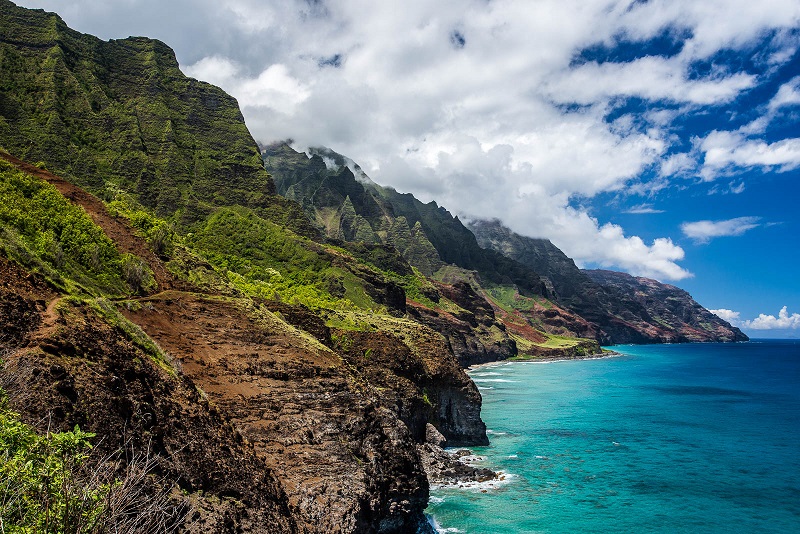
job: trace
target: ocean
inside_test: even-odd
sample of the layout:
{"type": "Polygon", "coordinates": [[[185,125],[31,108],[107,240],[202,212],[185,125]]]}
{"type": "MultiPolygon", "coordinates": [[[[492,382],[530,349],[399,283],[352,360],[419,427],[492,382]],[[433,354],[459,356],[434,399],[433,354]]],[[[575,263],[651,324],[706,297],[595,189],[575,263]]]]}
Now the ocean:
{"type": "Polygon", "coordinates": [[[483,418],[489,430],[490,446],[474,448],[480,465],[505,473],[503,482],[468,488],[433,488],[428,513],[439,532],[475,534],[562,533],[800,533],[800,341],[756,340],[737,344],[687,344],[610,347],[621,356],[592,360],[539,363],[513,362],[480,367],[469,373],[483,394],[483,418]]]}

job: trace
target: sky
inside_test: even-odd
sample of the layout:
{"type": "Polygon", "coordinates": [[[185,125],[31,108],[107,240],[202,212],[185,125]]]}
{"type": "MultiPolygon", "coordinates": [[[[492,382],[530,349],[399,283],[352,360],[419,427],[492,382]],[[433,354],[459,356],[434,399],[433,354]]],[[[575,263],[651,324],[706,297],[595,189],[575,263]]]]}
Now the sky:
{"type": "Polygon", "coordinates": [[[72,28],[107,39],[141,35],[160,39],[172,47],[185,74],[218,85],[237,98],[251,132],[260,143],[291,139],[296,149],[324,145],[355,160],[375,182],[436,202],[464,219],[498,218],[519,234],[548,238],[582,267],[620,270],[670,283],[689,291],[697,301],[754,337],[800,337],[800,119],[800,3],[796,0],[459,0],[384,2],[357,0],[117,0],[17,0],[17,4],[58,12],[72,28]]]}

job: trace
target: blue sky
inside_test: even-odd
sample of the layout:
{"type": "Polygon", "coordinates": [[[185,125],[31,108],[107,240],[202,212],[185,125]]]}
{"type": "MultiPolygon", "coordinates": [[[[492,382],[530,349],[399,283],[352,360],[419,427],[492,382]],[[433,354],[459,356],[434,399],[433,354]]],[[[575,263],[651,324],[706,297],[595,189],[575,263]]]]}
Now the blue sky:
{"type": "MultiPolygon", "coordinates": [[[[654,169],[641,173],[636,185],[654,183],[654,187],[639,194],[622,191],[604,193],[589,199],[580,199],[598,219],[613,222],[648,241],[668,233],[687,254],[680,264],[693,275],[675,283],[692,294],[700,302],[741,326],[753,337],[778,336],[797,337],[800,318],[793,317],[800,302],[800,286],[796,267],[800,261],[800,175],[796,151],[780,164],[758,164],[757,153],[750,164],[733,164],[714,175],[711,181],[702,173],[702,157],[678,180],[661,183],[663,177],[654,169]],[[768,317],[753,322],[761,313],[768,317]],[[781,318],[780,313],[784,305],[788,308],[781,318]],[[706,224],[690,224],[708,220],[706,224]]],[[[795,49],[783,64],[773,65],[764,59],[775,35],[766,33],[741,50],[717,54],[711,62],[714,68],[747,73],[757,77],[758,83],[729,102],[683,110],[680,117],[671,122],[671,130],[676,138],[668,154],[692,153],[700,139],[706,139],[715,132],[749,131],[742,142],[763,142],[762,152],[770,145],[800,139],[800,56],[795,49]]],[[[622,42],[612,47],[595,47],[583,52],[580,60],[609,61],[631,60],[646,54],[668,57],[680,52],[680,42],[662,35],[639,47],[622,42]]],[[[620,103],[607,119],[632,111],[637,115],[662,109],[677,109],[673,102],[651,102],[638,100],[620,103]]]]}
{"type": "Polygon", "coordinates": [[[436,202],[465,218],[499,218],[519,234],[549,238],[582,266],[618,269],[672,283],[689,291],[698,301],[759,338],[800,334],[800,284],[797,280],[800,158],[800,3],[795,0],[537,0],[461,0],[381,2],[362,0],[198,0],[101,2],[97,0],[23,0],[19,4],[58,12],[74,28],[106,39],[145,34],[169,43],[186,73],[218,85],[238,98],[250,130],[261,143],[292,138],[297,148],[325,145],[356,160],[373,180],[436,202]]]}

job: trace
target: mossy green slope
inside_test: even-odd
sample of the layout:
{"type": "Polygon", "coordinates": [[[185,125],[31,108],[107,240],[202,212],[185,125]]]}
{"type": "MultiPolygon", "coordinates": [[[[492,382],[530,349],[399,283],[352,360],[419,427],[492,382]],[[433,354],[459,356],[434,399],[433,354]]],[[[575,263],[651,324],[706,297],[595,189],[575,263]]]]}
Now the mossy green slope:
{"type": "Polygon", "coordinates": [[[327,149],[316,149],[310,158],[282,143],[265,147],[262,153],[266,169],[274,176],[277,192],[300,203],[312,219],[325,228],[329,236],[351,241],[374,242],[375,236],[385,243],[392,244],[413,265],[427,275],[432,275],[447,263],[479,272],[484,282],[491,284],[514,284],[526,295],[546,295],[546,290],[537,272],[492,250],[481,248],[472,233],[455,217],[435,202],[423,203],[410,194],[402,194],[390,188],[385,188],[371,182],[364,176],[359,180],[345,164],[346,158],[327,149]],[[324,157],[334,163],[329,169],[324,157]],[[337,213],[331,221],[331,213],[337,213]]]}
{"type": "Polygon", "coordinates": [[[71,293],[117,296],[128,294],[133,290],[125,281],[124,268],[137,260],[120,254],[112,242],[81,208],[72,204],[47,182],[18,170],[0,158],[0,254],[13,259],[32,271],[40,272],[55,286],[71,293]]]}
{"type": "Polygon", "coordinates": [[[133,193],[140,203],[160,215],[190,224],[202,218],[218,206],[240,205],[261,209],[288,224],[295,222],[298,209],[275,198],[273,182],[263,168],[255,142],[246,127],[235,99],[216,87],[182,75],[173,51],[160,41],[139,37],[107,41],[69,29],[57,14],[19,8],[7,0],[0,0],[0,138],[5,149],[25,161],[47,161],[48,168],[106,199],[111,186],[133,193]]]}

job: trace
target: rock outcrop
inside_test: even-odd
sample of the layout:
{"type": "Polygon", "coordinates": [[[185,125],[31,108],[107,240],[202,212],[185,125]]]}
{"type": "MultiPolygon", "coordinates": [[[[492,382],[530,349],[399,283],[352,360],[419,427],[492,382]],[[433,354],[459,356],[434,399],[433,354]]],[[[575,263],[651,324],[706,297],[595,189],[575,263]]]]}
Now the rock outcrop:
{"type": "Polygon", "coordinates": [[[435,287],[440,294],[458,305],[461,309],[454,312],[437,311],[416,303],[409,304],[409,314],[419,322],[430,327],[445,337],[453,353],[464,368],[477,364],[505,360],[517,355],[516,343],[506,334],[506,326],[496,318],[494,308],[466,282],[457,282],[451,285],[436,282],[435,287]]]}

